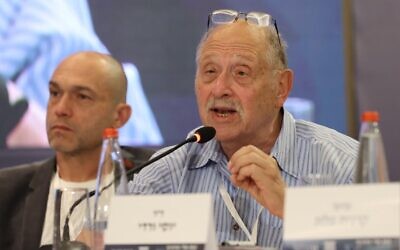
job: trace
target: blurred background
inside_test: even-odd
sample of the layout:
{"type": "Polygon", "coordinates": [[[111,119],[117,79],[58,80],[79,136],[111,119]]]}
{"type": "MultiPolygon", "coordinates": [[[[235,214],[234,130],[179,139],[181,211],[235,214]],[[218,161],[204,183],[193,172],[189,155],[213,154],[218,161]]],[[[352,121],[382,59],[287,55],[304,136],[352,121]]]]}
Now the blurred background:
{"type": "Polygon", "coordinates": [[[262,11],[271,14],[277,21],[279,31],[288,44],[288,61],[295,74],[294,88],[286,106],[297,118],[311,120],[357,138],[359,125],[359,113],[370,108],[379,111],[381,116],[380,124],[384,140],[392,180],[400,180],[400,171],[396,167],[397,159],[395,150],[399,145],[400,135],[395,132],[399,119],[395,112],[400,105],[400,100],[395,96],[400,89],[398,82],[400,34],[397,27],[400,23],[400,2],[395,0],[339,0],[329,1],[307,0],[246,0],[209,0],[205,1],[187,0],[121,0],[117,1],[95,0],[52,0],[10,0],[0,3],[0,100],[2,121],[0,131],[0,167],[28,161],[51,154],[45,133],[44,116],[47,99],[47,84],[53,70],[63,57],[80,50],[94,50],[111,54],[122,62],[129,79],[129,101],[133,107],[133,118],[121,134],[121,143],[126,145],[155,148],[180,142],[190,130],[200,125],[193,88],[195,69],[195,51],[202,34],[206,31],[207,17],[211,10],[225,8],[243,11],[262,11]]]}

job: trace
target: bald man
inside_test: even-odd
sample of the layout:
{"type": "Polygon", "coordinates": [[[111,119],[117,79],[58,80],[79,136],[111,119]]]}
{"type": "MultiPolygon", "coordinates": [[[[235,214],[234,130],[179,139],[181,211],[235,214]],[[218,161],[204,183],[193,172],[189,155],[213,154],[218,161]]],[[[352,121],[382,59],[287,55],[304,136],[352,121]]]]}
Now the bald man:
{"type": "MultiPolygon", "coordinates": [[[[102,143],[102,131],[108,127],[120,128],[127,122],[131,114],[131,108],[126,102],[127,80],[119,62],[108,55],[92,52],[80,52],[67,58],[59,64],[49,83],[49,98],[46,119],[46,127],[49,143],[55,151],[55,157],[44,161],[26,165],[4,169],[0,173],[0,249],[37,249],[41,246],[52,244],[53,238],[53,223],[54,189],[75,186],[85,187],[92,191],[95,186],[95,182],[102,143]]],[[[79,232],[71,232],[71,239],[76,238],[79,232]]]]}

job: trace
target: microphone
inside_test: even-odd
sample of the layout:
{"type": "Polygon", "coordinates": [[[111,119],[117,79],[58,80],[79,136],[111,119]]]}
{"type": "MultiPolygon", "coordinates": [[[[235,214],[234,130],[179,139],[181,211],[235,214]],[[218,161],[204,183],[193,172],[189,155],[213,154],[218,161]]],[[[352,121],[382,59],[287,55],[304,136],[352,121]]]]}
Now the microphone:
{"type": "Polygon", "coordinates": [[[194,142],[201,143],[199,144],[205,143],[212,139],[215,136],[216,132],[215,128],[207,126],[203,126],[196,130],[193,135],[185,140],[187,142],[194,142]]]}
{"type": "MultiPolygon", "coordinates": [[[[166,151],[156,156],[148,161],[137,167],[132,168],[126,172],[127,178],[138,172],[145,167],[166,156],[173,152],[184,145],[188,143],[196,142],[201,144],[205,143],[209,141],[215,137],[216,132],[215,128],[207,126],[203,126],[196,130],[193,135],[189,137],[185,140],[166,151]]],[[[77,249],[82,249],[82,243],[75,241],[70,241],[69,224],[69,220],[75,208],[86,198],[90,198],[95,194],[95,190],[93,190],[88,193],[88,196],[83,196],[76,200],[70,208],[65,220],[63,231],[63,235],[61,243],[63,247],[62,249],[75,249],[74,246],[81,247],[77,249]]],[[[113,181],[107,185],[103,187],[100,191],[100,195],[105,190],[112,186],[112,185],[122,175],[120,174],[115,177],[113,181]]]]}

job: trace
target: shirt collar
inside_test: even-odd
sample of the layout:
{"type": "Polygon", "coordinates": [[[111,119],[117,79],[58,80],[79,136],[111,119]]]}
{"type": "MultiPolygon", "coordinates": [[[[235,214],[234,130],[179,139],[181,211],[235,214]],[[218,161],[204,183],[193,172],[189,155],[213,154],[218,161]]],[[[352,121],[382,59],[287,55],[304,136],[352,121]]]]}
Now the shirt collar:
{"type": "Polygon", "coordinates": [[[295,165],[292,161],[295,159],[294,155],[296,151],[295,149],[296,145],[295,143],[296,135],[296,125],[295,120],[289,112],[283,108],[283,120],[281,130],[277,139],[271,151],[271,155],[276,158],[281,170],[292,176],[297,177],[299,173],[295,165]]]}
{"type": "Polygon", "coordinates": [[[200,168],[205,166],[209,161],[212,161],[216,163],[221,163],[224,161],[227,163],[226,157],[223,152],[220,146],[220,144],[214,137],[213,139],[206,143],[202,144],[194,143],[190,144],[188,151],[188,155],[190,155],[192,159],[193,158],[191,163],[189,166],[190,169],[200,168]]]}
{"type": "MultiPolygon", "coordinates": [[[[271,156],[275,157],[282,171],[292,176],[297,177],[298,175],[298,171],[293,163],[291,159],[296,159],[290,155],[295,154],[295,149],[296,127],[295,120],[289,112],[283,108],[283,120],[281,130],[277,139],[271,151],[271,156]]],[[[214,138],[208,142],[203,144],[193,143],[189,145],[189,155],[196,156],[188,167],[191,169],[200,168],[205,166],[210,161],[217,163],[227,163],[227,159],[221,148],[220,143],[214,138]]],[[[191,135],[194,130],[188,135],[191,135]]]]}

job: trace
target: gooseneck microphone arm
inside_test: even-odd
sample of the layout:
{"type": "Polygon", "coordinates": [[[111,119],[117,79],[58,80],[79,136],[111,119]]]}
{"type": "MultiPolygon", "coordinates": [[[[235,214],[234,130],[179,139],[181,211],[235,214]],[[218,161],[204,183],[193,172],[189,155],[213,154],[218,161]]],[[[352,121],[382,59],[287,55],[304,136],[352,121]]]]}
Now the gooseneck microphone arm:
{"type": "MultiPolygon", "coordinates": [[[[201,144],[207,142],[213,138],[214,138],[216,132],[214,128],[205,126],[196,130],[194,134],[190,137],[180,143],[160,154],[150,159],[150,160],[139,166],[131,169],[126,172],[127,177],[129,177],[134,174],[138,172],[145,167],[155,162],[176,150],[184,145],[188,143],[195,142],[196,142],[201,144]]],[[[119,179],[120,175],[117,175],[113,182],[117,179],[119,179]]],[[[105,187],[104,188],[108,187],[108,185],[105,187]]]]}
{"type": "MultiPolygon", "coordinates": [[[[160,154],[152,158],[148,161],[141,165],[133,168],[126,172],[127,177],[128,177],[138,172],[145,167],[166,156],[184,145],[188,143],[194,142],[201,143],[205,143],[215,137],[216,131],[213,127],[203,126],[196,130],[193,135],[180,143],[160,154]]],[[[88,193],[88,196],[84,195],[74,202],[70,208],[68,213],[66,217],[63,229],[63,233],[62,242],[69,242],[70,240],[69,220],[74,210],[84,199],[92,197],[96,193],[94,189],[88,193]]],[[[109,184],[105,186],[100,190],[99,195],[105,190],[112,186],[116,180],[118,180],[121,175],[122,174],[118,174],[109,184]]]]}
{"type": "Polygon", "coordinates": [[[138,172],[145,167],[164,157],[169,154],[186,144],[190,142],[194,142],[196,140],[191,137],[178,144],[162,153],[158,155],[141,165],[137,167],[135,167],[131,169],[126,172],[127,177],[129,177],[138,172]]]}

